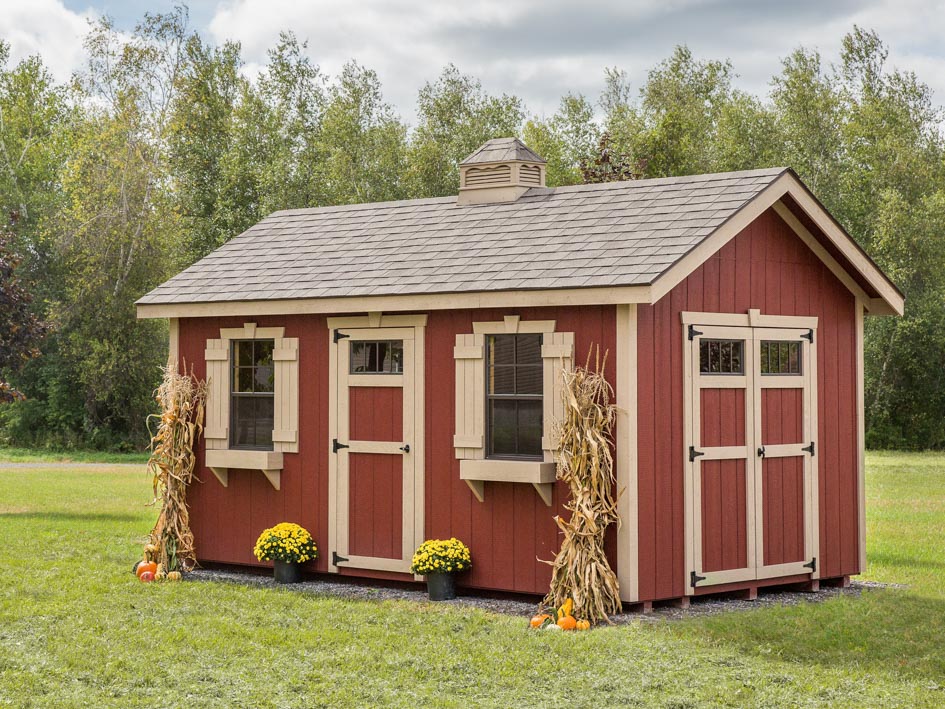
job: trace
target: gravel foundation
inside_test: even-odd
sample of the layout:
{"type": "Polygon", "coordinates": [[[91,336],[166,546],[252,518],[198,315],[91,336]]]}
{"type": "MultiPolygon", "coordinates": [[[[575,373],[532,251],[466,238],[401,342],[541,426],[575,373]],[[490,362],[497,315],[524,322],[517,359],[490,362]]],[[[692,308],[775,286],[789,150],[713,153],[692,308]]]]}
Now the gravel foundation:
{"type": "MultiPolygon", "coordinates": [[[[853,580],[848,588],[825,587],[816,592],[770,589],[760,588],[757,600],[750,601],[724,596],[691,599],[690,607],[685,609],[657,603],[651,613],[625,612],[611,618],[615,623],[652,622],[698,617],[728,612],[740,612],[772,606],[793,606],[805,603],[816,603],[840,596],[858,596],[871,590],[882,588],[905,588],[899,585],[853,580]]],[[[430,603],[425,591],[404,587],[368,585],[361,583],[313,579],[290,585],[276,585],[271,576],[214,569],[199,569],[187,574],[188,581],[233,583],[247,586],[276,587],[314,595],[368,601],[383,601],[394,600],[430,603]]],[[[538,601],[473,595],[464,595],[450,601],[441,601],[440,604],[479,609],[499,614],[527,617],[535,612],[538,601]]]]}

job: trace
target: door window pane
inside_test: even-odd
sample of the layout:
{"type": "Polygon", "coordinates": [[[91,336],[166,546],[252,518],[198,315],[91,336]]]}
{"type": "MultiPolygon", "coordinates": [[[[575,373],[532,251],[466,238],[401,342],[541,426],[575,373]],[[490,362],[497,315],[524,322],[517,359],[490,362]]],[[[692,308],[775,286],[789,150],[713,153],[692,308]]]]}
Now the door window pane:
{"type": "Polygon", "coordinates": [[[356,340],[351,342],[350,349],[350,361],[349,372],[353,374],[398,374],[403,372],[403,340],[366,341],[356,340]]]}
{"type": "Polygon", "coordinates": [[[798,341],[779,341],[767,340],[761,342],[760,351],[760,366],[762,375],[801,375],[801,351],[802,343],[798,341]]]}
{"type": "Polygon", "coordinates": [[[702,338],[700,342],[700,374],[708,374],[739,375],[744,374],[744,340],[736,340],[708,339],[702,338]]]}

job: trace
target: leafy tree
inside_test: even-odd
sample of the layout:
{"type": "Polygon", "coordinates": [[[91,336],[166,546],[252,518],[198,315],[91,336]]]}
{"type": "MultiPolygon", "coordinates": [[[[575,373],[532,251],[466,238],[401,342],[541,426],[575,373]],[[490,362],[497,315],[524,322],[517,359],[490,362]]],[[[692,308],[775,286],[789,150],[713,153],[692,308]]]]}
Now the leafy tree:
{"type": "Polygon", "coordinates": [[[168,170],[174,177],[177,209],[180,215],[182,229],[185,234],[178,263],[184,268],[221,245],[233,235],[233,225],[223,211],[224,161],[233,141],[233,114],[244,82],[239,73],[241,62],[239,45],[227,42],[220,48],[211,48],[196,35],[191,35],[184,44],[183,63],[174,87],[176,94],[168,124],[168,170]]]}
{"type": "Polygon", "coordinates": [[[419,92],[417,109],[418,121],[410,140],[407,178],[409,195],[413,197],[426,197],[456,195],[459,187],[459,163],[476,149],[489,139],[519,135],[521,129],[524,113],[520,99],[510,95],[492,96],[485,93],[478,79],[461,73],[458,68],[451,64],[444,68],[436,82],[426,84],[419,92]]]}
{"type": "Polygon", "coordinates": [[[331,86],[322,122],[318,146],[323,158],[317,167],[316,174],[324,187],[328,204],[341,204],[401,199],[406,196],[403,177],[406,165],[406,128],[383,98],[380,83],[375,72],[351,62],[344,66],[340,78],[331,86]]]}
{"type": "MultiPolygon", "coordinates": [[[[30,309],[31,296],[17,276],[16,270],[21,260],[11,251],[9,234],[0,234],[0,372],[17,370],[27,361],[39,356],[38,344],[45,332],[45,327],[30,309]]],[[[8,403],[16,399],[23,399],[23,394],[10,385],[0,375],[0,403],[8,403]]]]}
{"type": "Polygon", "coordinates": [[[569,94],[562,98],[558,111],[546,122],[536,118],[528,121],[523,129],[523,137],[526,144],[547,160],[546,173],[546,183],[550,187],[580,183],[582,178],[581,169],[582,162],[588,160],[597,147],[600,140],[600,130],[594,119],[593,107],[584,96],[569,94]]]}

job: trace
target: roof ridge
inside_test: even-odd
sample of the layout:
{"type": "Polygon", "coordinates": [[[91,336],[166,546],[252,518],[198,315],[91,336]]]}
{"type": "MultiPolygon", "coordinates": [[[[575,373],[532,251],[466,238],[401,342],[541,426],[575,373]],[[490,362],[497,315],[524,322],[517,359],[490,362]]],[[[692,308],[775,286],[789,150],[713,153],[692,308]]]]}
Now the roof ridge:
{"type": "MultiPolygon", "coordinates": [[[[555,187],[532,187],[522,197],[573,192],[585,192],[599,190],[609,190],[630,187],[670,184],[684,184],[696,182],[708,182],[714,179],[759,176],[769,176],[776,177],[791,169],[787,167],[773,167],[727,172],[709,173],[597,183],[588,183],[555,187]]],[[[328,205],[277,210],[264,217],[262,221],[275,217],[332,213],[395,208],[401,207],[431,205],[455,202],[457,196],[443,196],[338,205],[328,205]]],[[[493,205],[468,205],[472,206],[497,206],[493,205]]]]}

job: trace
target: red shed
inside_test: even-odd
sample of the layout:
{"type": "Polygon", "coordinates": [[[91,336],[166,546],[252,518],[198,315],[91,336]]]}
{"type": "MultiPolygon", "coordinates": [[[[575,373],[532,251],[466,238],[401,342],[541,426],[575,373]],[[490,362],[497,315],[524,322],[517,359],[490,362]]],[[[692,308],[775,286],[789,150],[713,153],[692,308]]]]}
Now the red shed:
{"type": "Polygon", "coordinates": [[[475,566],[460,583],[466,587],[540,594],[548,589],[551,568],[536,559],[552,559],[560,542],[553,516],[561,511],[566,489],[555,481],[553,425],[560,407],[560,371],[598,345],[611,352],[608,374],[620,408],[615,444],[622,527],[611,532],[610,548],[624,601],[634,603],[785,583],[847,577],[864,569],[863,406],[863,317],[903,313],[903,296],[788,168],[554,188],[545,188],[545,161],[515,139],[491,140],[462,163],[458,197],[281,211],[273,214],[139,300],[138,317],[170,319],[170,361],[186,360],[211,386],[199,477],[189,499],[200,561],[255,566],[252,546],[261,529],[282,521],[296,521],[313,532],[322,554],[309,570],[362,577],[410,580],[411,553],[424,538],[459,537],[471,547],[475,566]]]}

